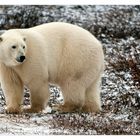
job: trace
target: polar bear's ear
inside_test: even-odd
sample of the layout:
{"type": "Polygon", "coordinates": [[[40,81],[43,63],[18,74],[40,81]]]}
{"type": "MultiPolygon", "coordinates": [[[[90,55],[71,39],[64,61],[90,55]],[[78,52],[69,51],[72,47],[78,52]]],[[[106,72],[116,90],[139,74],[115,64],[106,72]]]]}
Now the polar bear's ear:
{"type": "Polygon", "coordinates": [[[3,40],[2,36],[1,38],[0,36],[0,42],[4,41],[3,40]]]}

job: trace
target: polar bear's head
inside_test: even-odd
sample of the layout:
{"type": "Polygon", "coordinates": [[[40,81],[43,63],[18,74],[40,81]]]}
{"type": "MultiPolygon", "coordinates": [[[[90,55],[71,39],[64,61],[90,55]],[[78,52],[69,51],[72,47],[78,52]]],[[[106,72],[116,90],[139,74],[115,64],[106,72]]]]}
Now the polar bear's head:
{"type": "Polygon", "coordinates": [[[6,65],[6,66],[10,66],[10,67],[19,65],[23,63],[26,59],[27,46],[26,45],[26,38],[22,36],[15,30],[8,30],[10,31],[6,31],[5,33],[0,36],[0,62],[6,65]]]}

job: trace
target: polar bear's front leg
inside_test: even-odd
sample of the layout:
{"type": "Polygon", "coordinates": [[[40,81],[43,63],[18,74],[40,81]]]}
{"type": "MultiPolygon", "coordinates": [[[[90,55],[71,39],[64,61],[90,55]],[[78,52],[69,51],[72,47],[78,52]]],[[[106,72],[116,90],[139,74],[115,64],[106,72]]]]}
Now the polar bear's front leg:
{"type": "Polygon", "coordinates": [[[15,72],[9,69],[8,70],[4,69],[7,71],[2,71],[2,68],[1,70],[1,86],[5,96],[6,102],[6,112],[9,113],[20,113],[21,111],[21,107],[23,96],[23,84],[19,77],[18,76],[15,72]]]}
{"type": "Polygon", "coordinates": [[[43,110],[43,108],[44,110],[48,102],[49,98],[49,90],[48,83],[43,84],[38,87],[38,86],[39,85],[34,83],[34,85],[31,89],[30,87],[31,97],[31,108],[27,108],[29,109],[25,108],[24,111],[24,112],[29,113],[37,113],[43,110]]]}

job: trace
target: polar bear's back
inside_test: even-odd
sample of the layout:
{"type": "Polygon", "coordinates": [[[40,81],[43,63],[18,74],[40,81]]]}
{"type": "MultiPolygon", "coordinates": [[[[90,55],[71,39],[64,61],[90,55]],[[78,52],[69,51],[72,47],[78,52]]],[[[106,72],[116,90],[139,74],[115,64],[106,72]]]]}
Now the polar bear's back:
{"type": "Polygon", "coordinates": [[[81,41],[81,43],[84,43],[84,41],[88,41],[92,43],[93,44],[91,45],[96,47],[98,43],[98,46],[101,46],[98,40],[88,31],[76,25],[68,24],[70,23],[56,22],[51,22],[53,23],[48,23],[33,27],[29,29],[34,30],[40,32],[40,33],[45,35],[46,37],[49,36],[49,40],[51,38],[56,40],[57,42],[57,39],[60,40],[62,39],[63,42],[64,39],[68,41],[71,40],[75,43],[74,41],[76,40],[77,43],[77,40],[81,41]]]}
{"type": "MultiPolygon", "coordinates": [[[[100,51],[98,52],[102,52],[102,46],[98,40],[88,31],[82,28],[75,25],[69,24],[70,23],[55,22],[51,22],[53,23],[48,23],[37,26],[29,29],[30,30],[32,30],[41,34],[48,45],[52,47],[53,51],[57,50],[58,47],[61,47],[61,49],[59,48],[60,51],[64,47],[68,49],[74,49],[74,52],[78,53],[79,51],[79,50],[83,51],[99,49],[100,51]],[[76,52],[77,50],[78,52],[76,52]]],[[[86,55],[86,51],[84,54],[86,55]]]]}

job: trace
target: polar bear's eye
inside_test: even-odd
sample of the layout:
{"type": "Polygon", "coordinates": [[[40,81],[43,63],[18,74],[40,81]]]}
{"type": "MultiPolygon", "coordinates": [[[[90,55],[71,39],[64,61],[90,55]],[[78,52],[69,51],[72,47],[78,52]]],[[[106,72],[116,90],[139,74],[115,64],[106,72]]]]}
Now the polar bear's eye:
{"type": "Polygon", "coordinates": [[[16,49],[16,46],[12,46],[12,49],[16,49]]]}
{"type": "Polygon", "coordinates": [[[25,49],[25,46],[23,46],[23,49],[25,49]]]}

